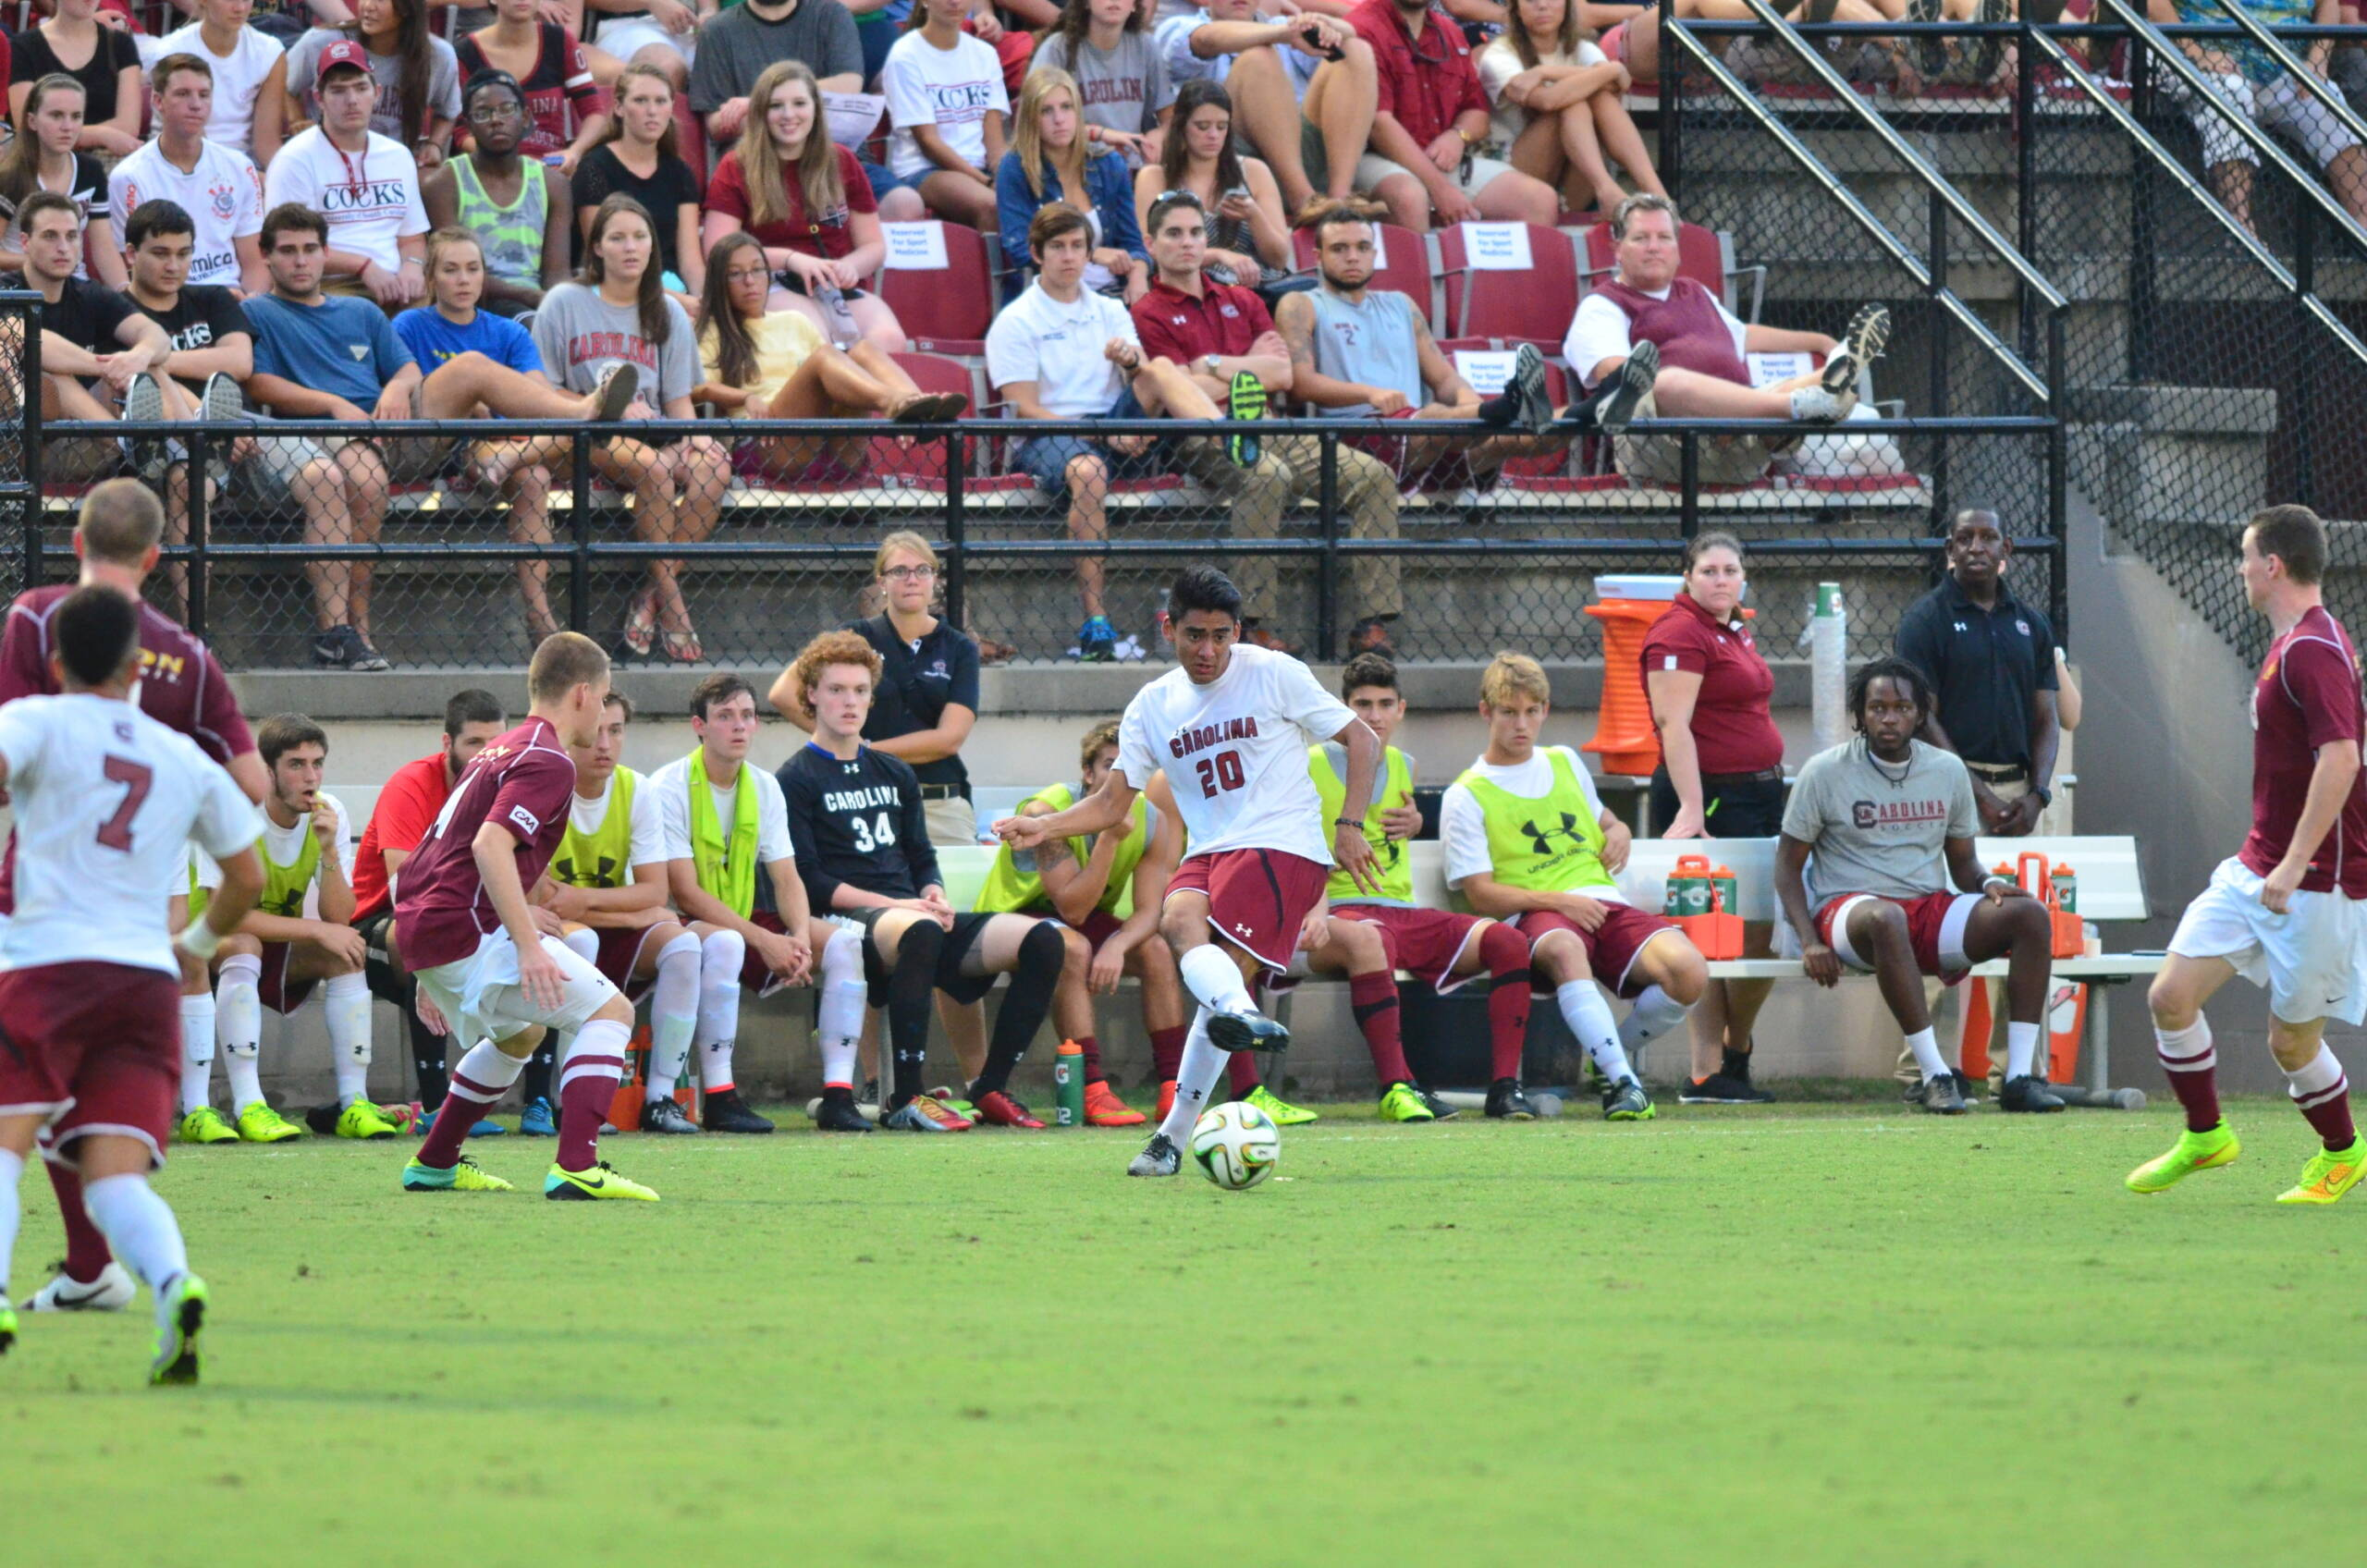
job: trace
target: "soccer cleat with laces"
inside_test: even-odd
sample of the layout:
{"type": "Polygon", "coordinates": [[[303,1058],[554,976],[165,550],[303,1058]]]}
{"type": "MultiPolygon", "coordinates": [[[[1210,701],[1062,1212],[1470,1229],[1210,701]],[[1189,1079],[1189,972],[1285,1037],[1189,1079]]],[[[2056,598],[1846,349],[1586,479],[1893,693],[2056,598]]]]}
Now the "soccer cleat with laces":
{"type": "Polygon", "coordinates": [[[1287,1048],[1291,1036],[1289,1029],[1279,1022],[1254,1011],[1216,1013],[1210,1020],[1208,1032],[1210,1042],[1224,1051],[1280,1051],[1287,1048]]]}
{"type": "Polygon", "coordinates": [[[1164,1133],[1155,1133],[1145,1149],[1131,1161],[1127,1170],[1129,1177],[1150,1178],[1165,1178],[1176,1176],[1180,1171],[1181,1151],[1164,1133]]]}
{"type": "Polygon", "coordinates": [[[1412,1085],[1435,1121],[1443,1121],[1455,1119],[1459,1114],[1458,1108],[1449,1104],[1432,1091],[1417,1083],[1412,1085]]]}
{"type": "Polygon", "coordinates": [[[639,1132],[669,1135],[697,1135],[701,1129],[670,1095],[645,1099],[638,1122],[639,1132]]]}
{"type": "Polygon", "coordinates": [[[734,1089],[713,1090],[705,1096],[702,1117],[703,1129],[710,1133],[765,1134],[777,1130],[773,1121],[753,1111],[734,1089]]]}
{"type": "Polygon", "coordinates": [[[200,1380],[201,1358],[199,1338],[209,1300],[205,1283],[194,1274],[183,1272],[166,1285],[155,1354],[150,1368],[150,1383],[156,1385],[194,1385],[200,1380]]]}
{"type": "Polygon", "coordinates": [[[1630,1075],[1623,1079],[1605,1093],[1602,1101],[1603,1117],[1609,1121],[1648,1121],[1656,1118],[1656,1109],[1637,1080],[1630,1075]]]}
{"type": "MultiPolygon", "coordinates": [[[[496,1120],[486,1117],[478,1120],[472,1127],[468,1135],[472,1139],[505,1135],[509,1130],[496,1120]]],[[[432,1129],[439,1111],[421,1111],[411,1117],[409,1129],[416,1136],[424,1137],[432,1129]]],[[[530,1102],[529,1112],[531,1117],[533,1104],[546,1102],[530,1102]]],[[[555,1128],[546,1135],[557,1135],[555,1128]]]]}
{"type": "Polygon", "coordinates": [[[374,1103],[364,1098],[356,1100],[339,1112],[334,1126],[335,1134],[340,1138],[371,1140],[396,1137],[402,1132],[401,1126],[392,1120],[374,1103]]]}
{"type": "Polygon", "coordinates": [[[129,1273],[117,1263],[111,1261],[105,1265],[95,1280],[86,1283],[75,1280],[61,1270],[26,1303],[25,1310],[35,1313],[55,1312],[120,1311],[130,1304],[136,1297],[136,1286],[129,1273]]]}
{"type": "Polygon", "coordinates": [[[548,1097],[538,1096],[527,1101],[523,1109],[518,1130],[522,1136],[557,1137],[558,1132],[556,1112],[548,1097]]]}
{"type": "Polygon", "coordinates": [[[18,1333],[18,1326],[17,1314],[5,1294],[0,1294],[0,1355],[5,1355],[14,1343],[18,1333]]]}
{"type": "Polygon", "coordinates": [[[1390,1085],[1380,1098],[1378,1116],[1384,1121],[1406,1123],[1430,1122],[1438,1119],[1424,1102],[1418,1089],[1409,1081],[1400,1081],[1390,1085]]]}
{"type": "Polygon", "coordinates": [[[2147,1194],[2163,1191],[2196,1171],[2223,1168],[2234,1162],[2241,1152],[2239,1143],[2224,1119],[2207,1133],[2183,1131],[2171,1150],[2136,1168],[2125,1179],[2125,1185],[2133,1192],[2147,1194]]]}
{"type": "Polygon", "coordinates": [[[1526,1095],[1524,1087],[1518,1078],[1507,1077],[1495,1080],[1490,1086],[1484,1109],[1484,1115],[1490,1119],[1519,1121],[1537,1120],[1537,1113],[1526,1095]]]}
{"type": "Polygon", "coordinates": [[[1086,1084],[1085,1091],[1085,1119],[1086,1125],[1099,1127],[1116,1127],[1140,1125],[1147,1120],[1144,1114],[1130,1108],[1105,1080],[1086,1084]]]}
{"type": "Polygon", "coordinates": [[[1944,1115],[1964,1115],[1968,1109],[1959,1074],[1953,1072],[1944,1072],[1936,1076],[1926,1078],[1918,1090],[1917,1102],[1926,1113],[1944,1115]]]}
{"type": "Polygon", "coordinates": [[[1309,1124],[1319,1120],[1317,1112],[1284,1102],[1273,1094],[1267,1085],[1260,1084],[1246,1095],[1240,1096],[1242,1102],[1265,1113],[1278,1127],[1309,1124]]]}
{"type": "Polygon", "coordinates": [[[305,1136],[303,1129],[287,1121],[265,1102],[259,1100],[240,1109],[237,1121],[238,1134],[243,1142],[276,1143],[305,1136]]]}
{"type": "Polygon", "coordinates": [[[971,1121],[951,1111],[930,1095],[918,1095],[904,1105],[890,1111],[880,1124],[891,1130],[922,1133],[957,1133],[970,1131],[974,1125],[971,1121]]]}
{"type": "Polygon", "coordinates": [[[626,1178],[605,1160],[583,1170],[568,1171],[555,1162],[546,1174],[543,1193],[546,1199],[567,1201],[602,1201],[621,1199],[657,1202],[660,1196],[652,1188],[626,1178]]]}
{"type": "Polygon", "coordinates": [[[464,1156],[449,1170],[424,1165],[415,1158],[408,1161],[401,1177],[402,1190],[416,1192],[437,1191],[496,1192],[515,1190],[511,1182],[484,1171],[472,1159],[464,1156]]]}
{"type": "Polygon", "coordinates": [[[989,1091],[976,1096],[977,1120],[987,1124],[1021,1130],[1045,1130],[1046,1123],[1033,1116],[1026,1107],[1005,1091],[989,1091]]]}
{"type": "Polygon", "coordinates": [[[202,1106],[185,1114],[178,1122],[176,1135],[178,1142],[202,1145],[239,1142],[239,1133],[212,1106],[202,1106]]]}
{"type": "Polygon", "coordinates": [[[2367,1143],[2355,1136],[2349,1147],[2338,1151],[2319,1149],[2306,1165],[2297,1184],[2276,1197],[2279,1204],[2323,1205],[2335,1203],[2367,1173],[2367,1143]]]}
{"type": "Polygon", "coordinates": [[[2054,1113],[2065,1109],[2067,1102],[2053,1093],[2045,1080],[2034,1074],[2027,1074],[2005,1080],[1997,1099],[2000,1109],[2008,1113],[2054,1113]]]}
{"type": "Polygon", "coordinates": [[[1758,1089],[1746,1079],[1738,1079],[1723,1072],[1717,1072],[1699,1079],[1686,1078],[1679,1087],[1678,1103],[1687,1105],[1748,1105],[1771,1103],[1775,1096],[1758,1089]]]}
{"type": "Polygon", "coordinates": [[[815,1127],[821,1132],[866,1133],[874,1130],[874,1124],[863,1116],[849,1087],[826,1088],[814,1115],[815,1127]]]}
{"type": "MultiPolygon", "coordinates": [[[[1230,383],[1223,416],[1231,422],[1256,422],[1265,417],[1269,397],[1258,376],[1245,370],[1236,374],[1230,383]]],[[[1245,469],[1257,467],[1262,457],[1262,443],[1254,429],[1244,429],[1228,435],[1225,441],[1226,457],[1235,466],[1245,469]]]]}

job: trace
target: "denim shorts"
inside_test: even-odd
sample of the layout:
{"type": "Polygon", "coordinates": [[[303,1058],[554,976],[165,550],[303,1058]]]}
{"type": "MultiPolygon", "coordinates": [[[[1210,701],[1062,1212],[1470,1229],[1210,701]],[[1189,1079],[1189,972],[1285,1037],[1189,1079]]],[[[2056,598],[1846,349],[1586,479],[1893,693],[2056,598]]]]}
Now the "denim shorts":
{"type": "Polygon", "coordinates": [[[897,190],[907,188],[917,189],[923,177],[906,178],[896,175],[886,166],[857,155],[857,161],[871,189],[876,202],[897,190]]]}
{"type": "MultiPolygon", "coordinates": [[[[1065,499],[1068,487],[1066,468],[1077,457],[1094,455],[1103,457],[1110,481],[1147,477],[1160,472],[1167,462],[1167,438],[1155,439],[1151,447],[1139,454],[1122,455],[1110,451],[1102,441],[1076,435],[1057,435],[1032,437],[1020,443],[1014,456],[1017,466],[1035,479],[1039,488],[1053,500],[1065,499]]],[[[1141,420],[1149,417],[1128,386],[1102,418],[1116,420],[1141,420]]]]}

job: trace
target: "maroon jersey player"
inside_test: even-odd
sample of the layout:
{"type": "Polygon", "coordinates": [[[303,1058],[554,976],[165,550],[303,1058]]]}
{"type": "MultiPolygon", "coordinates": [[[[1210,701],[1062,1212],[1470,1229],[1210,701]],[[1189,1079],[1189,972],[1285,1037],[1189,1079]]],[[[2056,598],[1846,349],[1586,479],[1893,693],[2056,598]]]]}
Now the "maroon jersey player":
{"type": "Polygon", "coordinates": [[[2255,515],[2244,532],[2239,570],[2248,601],[2275,632],[2251,694],[2254,777],[2251,829],[2238,854],[2224,862],[2182,917],[2150,996],[2160,1060],[2186,1114],[2187,1128],[2173,1149],[2130,1172],[2125,1183],[2139,1194],[2159,1192],[2195,1171],[2230,1165],[2240,1149],[2217,1104],[2214,1041],[2202,1006],[2229,979],[2240,975],[2269,991],[2269,1047],[2321,1145],[2279,1203],[2330,1205],[2367,1171],[2367,1146],[2355,1133],[2345,1073],[2322,1037],[2329,1018],[2357,1025],[2367,1017],[2367,807],[2360,754],[2367,714],[2355,644],[2323,605],[2321,582],[2328,553],[2324,526],[2308,508],[2286,504],[2255,515]]]}
{"type": "Polygon", "coordinates": [[[514,1083],[547,1029],[573,1035],[560,1071],[559,1149],[543,1187],[553,1199],[657,1198],[597,1158],[597,1133],[622,1072],[632,1023],[632,1006],[595,966],[564,943],[558,916],[528,901],[566,832],[576,780],[569,748],[588,750],[596,741],[610,680],[607,656],[587,637],[564,631],[543,641],[529,668],[529,717],[485,746],[462,773],[432,828],[404,864],[398,889],[396,920],[424,1016],[432,1010],[460,1039],[475,1042],[451,1072],[447,1109],[402,1174],[406,1191],[500,1191],[510,1184],[481,1170],[460,1152],[473,1121],[514,1083]]]}

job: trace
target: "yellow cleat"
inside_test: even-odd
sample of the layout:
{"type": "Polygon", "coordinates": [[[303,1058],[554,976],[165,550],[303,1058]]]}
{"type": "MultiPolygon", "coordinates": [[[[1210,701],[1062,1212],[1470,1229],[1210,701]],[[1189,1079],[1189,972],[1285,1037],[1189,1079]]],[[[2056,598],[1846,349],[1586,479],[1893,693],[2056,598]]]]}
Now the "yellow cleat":
{"type": "Polygon", "coordinates": [[[396,1137],[402,1130],[402,1124],[393,1120],[377,1105],[364,1098],[358,1099],[341,1110],[335,1124],[335,1134],[342,1138],[370,1140],[396,1137]]]}
{"type": "Polygon", "coordinates": [[[178,1141],[188,1144],[209,1145],[239,1142],[241,1134],[210,1106],[203,1106],[189,1112],[180,1119],[177,1130],[178,1141]]]}
{"type": "Polygon", "coordinates": [[[552,1200],[586,1201],[627,1199],[657,1202],[660,1196],[651,1188],[622,1176],[604,1160],[586,1170],[570,1172],[554,1162],[546,1177],[544,1195],[552,1200]]]}
{"type": "Polygon", "coordinates": [[[2223,1168],[2236,1161],[2241,1146],[2224,1119],[2207,1133],[2183,1132],[2171,1150],[2135,1169],[2125,1179],[2125,1185],[2133,1192],[2148,1194],[2163,1191],[2196,1171],[2223,1168]]]}
{"type": "Polygon", "coordinates": [[[2328,1205],[2336,1201],[2367,1173],[2367,1142],[2355,1137],[2348,1147],[2339,1151],[2320,1150],[2308,1162],[2297,1185],[2279,1194],[2275,1201],[2281,1204],[2328,1205]]]}
{"type": "Polygon", "coordinates": [[[243,1142],[276,1143],[305,1136],[304,1129],[288,1121],[265,1102],[259,1100],[240,1109],[237,1121],[238,1135],[243,1142]]]}

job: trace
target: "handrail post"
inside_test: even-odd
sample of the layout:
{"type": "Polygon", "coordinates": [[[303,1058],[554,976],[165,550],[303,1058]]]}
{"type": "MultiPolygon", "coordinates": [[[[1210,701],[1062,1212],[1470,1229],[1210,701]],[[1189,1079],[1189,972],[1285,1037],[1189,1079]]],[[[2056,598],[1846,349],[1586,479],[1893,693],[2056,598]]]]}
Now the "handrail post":
{"type": "Polygon", "coordinates": [[[593,547],[591,488],[592,473],[585,431],[580,428],[571,434],[570,473],[571,519],[570,534],[572,552],[568,613],[569,630],[588,634],[592,582],[593,547]]]}
{"type": "Polygon", "coordinates": [[[2309,364],[2311,337],[2306,300],[2314,293],[2314,268],[2318,215],[2298,202],[2293,300],[2294,329],[2289,335],[2287,386],[2291,387],[2296,407],[2288,426],[2294,439],[2295,496],[2302,505],[2312,505],[2314,500],[2312,449],[2313,394],[2309,364]]]}
{"type": "Polygon", "coordinates": [[[44,575],[43,523],[43,519],[41,339],[43,306],[37,302],[21,307],[23,360],[20,393],[24,414],[24,470],[28,491],[24,517],[22,587],[27,590],[43,586],[44,575]]]}
{"type": "MultiPolygon", "coordinates": [[[[2037,214],[2037,97],[2034,86],[2038,56],[2030,37],[2032,25],[2024,19],[2017,51],[2016,111],[2017,250],[2034,267],[2040,267],[2037,214]]],[[[2017,288],[2017,340],[2025,361],[2034,359],[2038,345],[2037,299],[2026,281],[2017,288]]]]}
{"type": "MultiPolygon", "coordinates": [[[[1682,83],[1685,50],[1663,47],[1660,63],[1659,143],[1662,180],[1673,200],[1683,202],[1682,83]]],[[[1675,20],[1674,0],[1657,0],[1659,37],[1666,40],[1675,20]]]]}
{"type": "Polygon", "coordinates": [[[966,514],[963,485],[966,454],[964,438],[958,428],[948,433],[944,472],[946,485],[946,521],[948,554],[945,596],[947,618],[954,627],[966,629],[965,606],[967,563],[966,514]]]}
{"type": "Polygon", "coordinates": [[[1680,433],[1680,536],[1689,542],[1700,533],[1698,435],[1689,429],[1680,433]]]}
{"type": "Polygon", "coordinates": [[[1318,511],[1323,546],[1318,582],[1317,631],[1316,646],[1318,656],[1328,663],[1334,655],[1336,645],[1340,532],[1338,525],[1337,436],[1328,429],[1319,433],[1318,511]]]}
{"type": "MultiPolygon", "coordinates": [[[[1928,194],[1931,256],[1928,285],[1930,336],[1929,397],[1932,412],[1941,419],[1951,413],[1948,318],[1939,300],[1946,289],[1949,243],[1948,207],[1936,189],[1928,194]]],[[[1935,438],[1930,503],[1932,534],[1935,537],[1945,535],[1949,504],[1949,435],[1944,432],[1935,438]]]]}
{"type": "MultiPolygon", "coordinates": [[[[2147,362],[2145,345],[2149,341],[2156,302],[2152,262],[2154,244],[2154,215],[2151,177],[2131,159],[2129,246],[2126,264],[2129,266],[2127,361],[2127,374],[2133,383],[2146,379],[2147,362]]],[[[2131,116],[2140,127],[2150,122],[2154,112],[2152,69],[2146,39],[2131,29],[2127,35],[2130,50],[2131,116]]]]}
{"type": "Polygon", "coordinates": [[[209,552],[208,455],[213,437],[202,421],[191,428],[184,473],[190,556],[185,568],[187,589],[187,627],[202,639],[206,633],[209,613],[209,552]]]}
{"type": "Polygon", "coordinates": [[[2067,356],[2066,311],[2051,312],[2047,322],[2050,400],[2047,408],[2054,420],[2048,435],[2047,521],[2054,545],[2051,555],[2050,587],[2050,618],[2059,640],[2068,631],[2067,552],[2067,445],[2066,363],[2067,356]]]}

